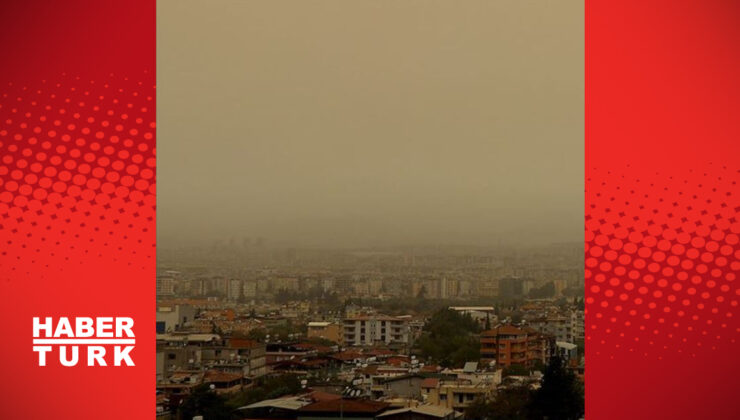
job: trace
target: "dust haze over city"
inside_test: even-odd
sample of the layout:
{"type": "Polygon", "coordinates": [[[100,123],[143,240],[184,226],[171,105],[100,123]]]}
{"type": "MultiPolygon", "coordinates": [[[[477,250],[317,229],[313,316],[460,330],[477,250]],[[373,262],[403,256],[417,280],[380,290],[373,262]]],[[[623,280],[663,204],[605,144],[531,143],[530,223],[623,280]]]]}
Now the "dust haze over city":
{"type": "Polygon", "coordinates": [[[231,414],[212,418],[302,418],[317,400],[305,391],[328,393],[340,401],[321,416],[342,418],[345,403],[359,404],[364,417],[376,417],[399,407],[432,406],[421,417],[520,418],[499,410],[533,413],[529,418],[553,417],[547,397],[567,394],[570,419],[582,417],[584,360],[583,261],[583,99],[583,5],[579,2],[529,1],[180,1],[158,1],[157,381],[162,411],[185,418],[200,414],[199,386],[209,385],[224,399],[208,401],[231,414]],[[438,378],[435,389],[412,388],[400,395],[384,384],[395,377],[438,378]],[[290,412],[272,404],[266,395],[296,398],[304,405],[290,412]],[[185,395],[180,394],[183,371],[192,375],[185,395]],[[558,376],[560,383],[543,381],[543,374],[558,376]]]}
{"type": "Polygon", "coordinates": [[[582,51],[579,14],[557,2],[352,2],[337,12],[331,1],[308,4],[257,2],[184,2],[168,2],[159,28],[158,203],[159,245],[164,248],[261,237],[271,242],[298,246],[349,247],[448,244],[498,245],[504,243],[537,244],[581,241],[583,198],[583,122],[582,51]]]}

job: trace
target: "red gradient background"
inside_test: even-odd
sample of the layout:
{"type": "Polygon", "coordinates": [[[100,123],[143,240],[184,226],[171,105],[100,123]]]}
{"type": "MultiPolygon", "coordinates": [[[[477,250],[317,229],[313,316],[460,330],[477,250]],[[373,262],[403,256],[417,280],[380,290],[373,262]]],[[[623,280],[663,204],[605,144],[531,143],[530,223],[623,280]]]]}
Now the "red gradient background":
{"type": "MultiPolygon", "coordinates": [[[[155,1],[25,1],[15,0],[0,5],[0,46],[4,55],[0,75],[0,317],[7,339],[0,348],[2,418],[153,418],[154,408],[155,221],[155,1]],[[130,315],[136,320],[136,368],[37,367],[31,343],[31,316],[130,315]]],[[[687,1],[597,1],[586,1],[586,175],[587,419],[740,418],[734,397],[740,381],[738,361],[740,236],[738,183],[740,179],[738,105],[740,62],[740,5],[731,0],[687,1]]]]}
{"type": "Polygon", "coordinates": [[[0,417],[19,419],[65,418],[88,419],[141,419],[154,417],[155,219],[155,1],[4,1],[0,6],[0,48],[3,58],[0,74],[0,319],[6,339],[0,347],[0,364],[4,379],[0,383],[0,417]],[[62,367],[52,361],[48,367],[38,367],[36,353],[32,352],[32,316],[133,316],[138,344],[132,354],[136,367],[62,367]]]}
{"type": "Polygon", "coordinates": [[[740,190],[740,136],[738,97],[740,90],[740,4],[730,0],[690,1],[598,1],[586,1],[586,235],[586,377],[587,415],[589,419],[740,418],[740,407],[734,397],[740,384],[740,364],[737,360],[739,329],[740,273],[740,190]]]}

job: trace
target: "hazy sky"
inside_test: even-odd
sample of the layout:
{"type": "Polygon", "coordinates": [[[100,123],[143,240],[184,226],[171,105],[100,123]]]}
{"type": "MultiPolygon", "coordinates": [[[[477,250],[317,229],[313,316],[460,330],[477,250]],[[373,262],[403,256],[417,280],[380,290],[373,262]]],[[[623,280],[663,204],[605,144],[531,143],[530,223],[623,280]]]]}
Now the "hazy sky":
{"type": "Polygon", "coordinates": [[[301,245],[342,246],[569,241],[582,241],[583,211],[583,1],[475,1],[385,1],[167,0],[158,2],[158,224],[161,246],[262,236],[270,242],[290,242],[301,245]]]}

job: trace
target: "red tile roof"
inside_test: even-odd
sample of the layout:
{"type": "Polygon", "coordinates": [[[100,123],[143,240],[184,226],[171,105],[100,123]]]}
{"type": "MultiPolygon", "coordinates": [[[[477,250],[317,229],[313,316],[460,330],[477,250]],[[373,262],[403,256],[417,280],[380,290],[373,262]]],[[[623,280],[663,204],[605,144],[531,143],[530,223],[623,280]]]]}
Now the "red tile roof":
{"type": "Polygon", "coordinates": [[[437,387],[439,383],[439,379],[437,378],[425,378],[421,383],[420,387],[423,388],[435,388],[437,387]]]}
{"type": "Polygon", "coordinates": [[[259,346],[258,342],[254,340],[244,339],[233,338],[229,340],[229,347],[234,348],[245,348],[249,349],[254,348],[259,346]]]}
{"type": "Polygon", "coordinates": [[[422,372],[427,373],[431,373],[438,372],[440,369],[441,368],[437,365],[425,365],[419,370],[422,372]]]}
{"type": "Polygon", "coordinates": [[[239,374],[230,373],[214,370],[210,370],[204,373],[204,381],[208,383],[217,383],[230,382],[239,380],[243,379],[243,376],[239,374]]]}
{"type": "Polygon", "coordinates": [[[401,366],[405,364],[408,364],[410,360],[408,357],[402,356],[394,356],[387,359],[385,363],[395,366],[401,366]]]}
{"type": "Polygon", "coordinates": [[[329,353],[332,351],[331,347],[326,346],[312,343],[307,343],[303,342],[305,343],[299,343],[295,345],[296,348],[306,350],[315,350],[320,353],[329,353]]]}
{"type": "Polygon", "coordinates": [[[315,402],[326,401],[330,401],[337,400],[343,398],[339,395],[329,393],[321,391],[314,391],[309,394],[310,399],[315,402]]]}
{"type": "Polygon", "coordinates": [[[333,413],[337,412],[367,414],[377,414],[385,410],[390,404],[384,402],[369,400],[345,399],[336,399],[328,401],[321,401],[307,405],[299,409],[298,412],[313,413],[333,413]]]}
{"type": "Polygon", "coordinates": [[[358,352],[349,351],[345,351],[343,352],[337,353],[332,356],[333,357],[340,360],[345,361],[350,361],[356,359],[362,359],[364,358],[362,354],[358,352]]]}

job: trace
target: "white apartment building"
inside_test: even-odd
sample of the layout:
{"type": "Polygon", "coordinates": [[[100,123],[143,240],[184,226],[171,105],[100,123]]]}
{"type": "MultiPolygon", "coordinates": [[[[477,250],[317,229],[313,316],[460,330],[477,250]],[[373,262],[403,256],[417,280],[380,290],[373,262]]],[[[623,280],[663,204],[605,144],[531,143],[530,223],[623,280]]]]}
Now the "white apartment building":
{"type": "Polygon", "coordinates": [[[243,294],[245,298],[253,298],[257,297],[257,282],[255,281],[245,281],[244,283],[243,290],[243,294]]]}
{"type": "Polygon", "coordinates": [[[568,342],[572,342],[573,338],[571,318],[564,316],[548,316],[548,317],[530,321],[530,326],[539,332],[553,336],[557,341],[568,342]]]}
{"type": "Polygon", "coordinates": [[[571,328],[572,338],[571,342],[574,342],[576,340],[583,340],[585,337],[585,314],[583,310],[576,310],[571,313],[571,328]]]}
{"type": "Polygon", "coordinates": [[[376,344],[380,342],[388,344],[395,343],[409,343],[411,339],[410,332],[409,319],[407,318],[386,316],[382,315],[369,315],[345,318],[343,322],[343,332],[345,345],[350,346],[368,346],[376,344]]]}

